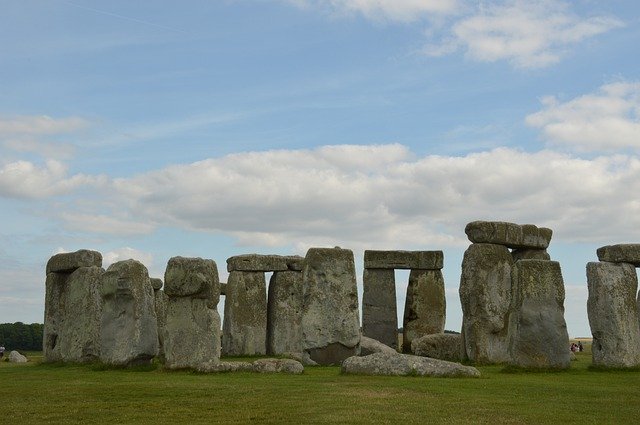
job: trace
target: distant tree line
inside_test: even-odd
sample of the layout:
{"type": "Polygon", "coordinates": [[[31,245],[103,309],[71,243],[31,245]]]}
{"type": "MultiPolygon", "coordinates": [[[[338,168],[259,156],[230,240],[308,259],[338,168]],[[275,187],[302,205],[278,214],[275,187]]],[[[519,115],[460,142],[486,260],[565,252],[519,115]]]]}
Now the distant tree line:
{"type": "Polygon", "coordinates": [[[0,324],[0,346],[4,346],[7,351],[15,350],[34,351],[42,351],[43,331],[43,324],[36,323],[26,324],[19,322],[15,323],[6,323],[0,324]]]}

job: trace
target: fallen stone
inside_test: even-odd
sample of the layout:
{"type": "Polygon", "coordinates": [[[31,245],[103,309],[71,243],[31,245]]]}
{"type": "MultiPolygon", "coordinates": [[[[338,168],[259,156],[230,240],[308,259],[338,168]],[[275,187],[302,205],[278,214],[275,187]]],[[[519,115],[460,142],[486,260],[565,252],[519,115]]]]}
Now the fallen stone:
{"type": "Polygon", "coordinates": [[[8,361],[11,363],[27,363],[28,361],[27,357],[21,354],[17,351],[11,351],[8,357],[8,361]]]}
{"type": "Polygon", "coordinates": [[[260,373],[277,373],[298,374],[302,374],[304,371],[304,366],[298,361],[291,359],[260,359],[253,362],[253,371],[260,373]]]}
{"type": "Polygon", "coordinates": [[[467,224],[465,231],[470,241],[474,243],[484,243],[502,245],[514,249],[546,249],[550,242],[552,235],[552,230],[547,228],[538,228],[537,226],[529,224],[521,225],[505,222],[475,221],[467,224]]]}
{"type": "Polygon", "coordinates": [[[465,252],[462,264],[462,271],[459,292],[463,314],[462,338],[465,349],[465,354],[468,359],[479,364],[486,364],[503,363],[509,360],[507,336],[508,336],[508,318],[511,299],[511,269],[513,260],[508,249],[502,245],[488,244],[472,244],[465,252]]]}
{"type": "Polygon", "coordinates": [[[551,259],[546,249],[517,249],[513,250],[511,254],[514,262],[525,259],[545,260],[549,261],[551,259]]]}
{"type": "Polygon", "coordinates": [[[266,334],[268,355],[279,355],[289,352],[302,352],[302,330],[301,326],[302,314],[302,273],[297,271],[275,271],[270,280],[268,291],[267,316],[267,329],[266,334]]]}
{"type": "Polygon", "coordinates": [[[564,369],[569,367],[570,361],[569,341],[564,314],[564,303],[565,293],[563,280],[559,263],[555,261],[531,260],[521,260],[514,264],[512,270],[513,299],[509,319],[509,332],[508,336],[509,346],[510,364],[519,367],[549,369],[564,369]]]}
{"type": "Polygon", "coordinates": [[[411,342],[415,339],[428,334],[440,333],[444,331],[446,315],[446,301],[444,289],[444,279],[441,270],[411,270],[407,290],[403,322],[403,352],[411,352],[411,342]]]}
{"type": "Polygon", "coordinates": [[[396,348],[398,341],[397,307],[395,285],[395,273],[393,269],[369,269],[365,268],[363,274],[363,284],[362,331],[365,336],[381,342],[390,347],[396,348]]]}
{"type": "Polygon", "coordinates": [[[447,334],[443,333],[439,334],[426,335],[412,341],[411,348],[414,355],[455,362],[459,362],[464,359],[462,338],[460,334],[447,334]]]}
{"type": "Polygon", "coordinates": [[[358,355],[360,350],[360,332],[357,290],[353,252],[346,249],[310,248],[306,254],[303,272],[303,310],[302,319],[303,349],[312,360],[322,365],[338,364],[350,356],[358,355]]]}
{"type": "Polygon", "coordinates": [[[397,353],[393,354],[377,353],[362,357],[351,357],[345,360],[342,365],[342,373],[364,375],[405,376],[457,377],[479,377],[480,373],[476,368],[446,361],[429,358],[397,353]]]}
{"type": "Polygon", "coordinates": [[[368,269],[411,269],[438,270],[442,269],[444,260],[442,251],[391,251],[365,250],[364,257],[364,267],[368,269]]]}
{"type": "Polygon", "coordinates": [[[360,356],[364,356],[376,353],[385,353],[394,354],[398,352],[395,349],[381,342],[371,338],[362,335],[360,342],[361,350],[360,356]]]}
{"type": "Polygon", "coordinates": [[[589,322],[593,337],[592,350],[593,364],[605,367],[634,367],[640,365],[640,322],[637,305],[636,294],[638,283],[637,272],[632,264],[624,263],[590,262],[587,266],[587,281],[589,294],[587,304],[589,322]]]}
{"type": "Polygon", "coordinates": [[[285,271],[289,269],[287,259],[285,256],[273,255],[247,254],[230,257],[227,260],[227,268],[228,272],[237,271],[258,272],[262,272],[285,271]]]}
{"type": "Polygon", "coordinates": [[[208,259],[180,257],[172,257],[168,262],[165,272],[165,279],[164,290],[166,295],[170,298],[182,297],[199,298],[211,300],[217,305],[220,293],[217,267],[215,261],[208,259]]]}
{"type": "Polygon", "coordinates": [[[621,263],[628,263],[633,265],[636,267],[640,267],[640,244],[618,244],[616,245],[610,245],[601,247],[597,249],[597,255],[599,260],[604,262],[621,263]]]}
{"type": "Polygon", "coordinates": [[[102,254],[96,251],[86,250],[80,250],[70,253],[63,253],[52,256],[49,260],[46,267],[46,275],[53,272],[60,273],[70,273],[81,267],[102,267],[102,254]]]}

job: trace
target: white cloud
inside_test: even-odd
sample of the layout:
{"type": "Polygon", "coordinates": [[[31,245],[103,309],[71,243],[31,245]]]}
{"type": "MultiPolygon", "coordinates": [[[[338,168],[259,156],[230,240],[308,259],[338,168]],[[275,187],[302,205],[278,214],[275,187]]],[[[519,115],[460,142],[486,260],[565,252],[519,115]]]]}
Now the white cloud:
{"type": "Polygon", "coordinates": [[[121,218],[98,214],[86,214],[63,212],[59,217],[66,223],[66,227],[74,230],[78,230],[86,232],[115,235],[136,235],[149,234],[155,230],[155,225],[151,223],[130,220],[126,218],[121,218]]]}
{"type": "Polygon", "coordinates": [[[141,251],[128,247],[123,247],[108,252],[103,255],[103,268],[108,268],[112,264],[116,262],[131,259],[137,260],[143,264],[149,269],[153,266],[153,255],[149,253],[141,251]]]}
{"type": "Polygon", "coordinates": [[[80,117],[72,117],[55,119],[45,115],[40,116],[19,116],[8,118],[0,119],[0,136],[13,135],[47,135],[60,134],[74,132],[87,127],[88,122],[80,117]]]}
{"type": "Polygon", "coordinates": [[[34,153],[46,158],[65,159],[71,158],[75,152],[75,148],[71,143],[57,142],[46,142],[29,138],[9,138],[0,142],[2,146],[15,152],[28,153],[34,153]]]}
{"type": "Polygon", "coordinates": [[[542,101],[543,107],[541,111],[527,116],[526,123],[531,126],[542,129],[544,136],[551,144],[567,146],[580,151],[614,151],[622,149],[631,149],[638,150],[640,146],[640,82],[617,82],[601,86],[595,93],[580,96],[565,102],[561,102],[555,97],[545,97],[542,101]]]}
{"type": "Polygon", "coordinates": [[[568,3],[552,0],[508,0],[497,2],[482,2],[476,14],[462,18],[453,23],[449,34],[436,42],[426,46],[425,53],[436,56],[448,54],[458,49],[464,49],[471,59],[486,62],[505,60],[520,68],[534,68],[547,66],[559,61],[569,47],[586,39],[623,25],[620,20],[605,16],[582,17],[570,12],[568,3]]]}

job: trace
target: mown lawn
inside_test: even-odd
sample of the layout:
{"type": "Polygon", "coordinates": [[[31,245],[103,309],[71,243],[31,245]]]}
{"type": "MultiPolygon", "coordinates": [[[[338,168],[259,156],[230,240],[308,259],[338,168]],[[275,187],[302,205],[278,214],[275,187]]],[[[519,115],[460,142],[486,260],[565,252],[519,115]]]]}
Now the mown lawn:
{"type": "Polygon", "coordinates": [[[145,423],[153,424],[176,423],[401,423],[477,423],[496,424],[637,423],[640,419],[640,372],[589,371],[590,354],[580,352],[570,371],[554,373],[506,373],[500,366],[480,367],[483,377],[479,379],[448,379],[409,377],[370,377],[341,375],[338,367],[308,367],[302,376],[264,375],[247,373],[201,374],[186,372],[119,370],[103,370],[95,366],[61,366],[40,364],[33,362],[23,365],[0,362],[0,417],[4,423],[19,424],[58,423],[145,423]]]}

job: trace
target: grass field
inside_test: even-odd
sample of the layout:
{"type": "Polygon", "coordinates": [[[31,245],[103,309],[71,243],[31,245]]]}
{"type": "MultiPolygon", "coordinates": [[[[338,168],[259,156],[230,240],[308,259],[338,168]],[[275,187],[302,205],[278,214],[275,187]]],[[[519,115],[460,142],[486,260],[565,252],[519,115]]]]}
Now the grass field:
{"type": "Polygon", "coordinates": [[[142,423],[157,424],[172,423],[340,423],[359,424],[382,423],[410,423],[564,424],[638,423],[640,408],[640,371],[590,371],[590,354],[580,352],[570,371],[551,373],[505,373],[500,366],[480,367],[483,377],[478,379],[448,379],[409,377],[370,377],[341,375],[338,367],[308,367],[303,375],[265,375],[246,373],[202,374],[156,370],[102,370],[95,366],[62,366],[39,364],[36,353],[30,353],[33,361],[24,365],[0,362],[0,417],[2,422],[14,424],[63,423],[142,423]]]}

